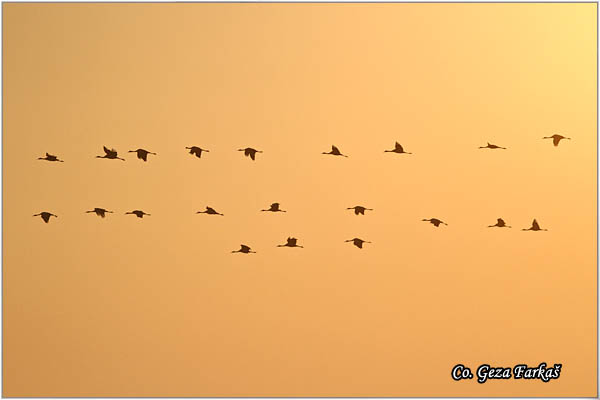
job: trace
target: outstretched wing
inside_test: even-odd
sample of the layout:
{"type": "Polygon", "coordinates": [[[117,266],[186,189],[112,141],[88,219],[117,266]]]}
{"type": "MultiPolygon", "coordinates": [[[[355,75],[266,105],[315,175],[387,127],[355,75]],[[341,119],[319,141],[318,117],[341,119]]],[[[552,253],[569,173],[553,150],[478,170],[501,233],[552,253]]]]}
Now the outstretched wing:
{"type": "Polygon", "coordinates": [[[334,145],[332,145],[332,152],[337,153],[339,153],[340,152],[338,148],[334,145]]]}
{"type": "Polygon", "coordinates": [[[504,224],[505,223],[503,219],[502,218],[498,218],[497,220],[497,224],[500,225],[504,224]]]}
{"type": "Polygon", "coordinates": [[[250,249],[250,247],[246,245],[242,244],[241,246],[241,250],[242,252],[247,251],[251,250],[250,249]]]}
{"type": "Polygon", "coordinates": [[[252,160],[256,160],[255,159],[256,152],[255,151],[251,151],[250,150],[249,155],[252,160]]]}
{"type": "Polygon", "coordinates": [[[534,219],[532,223],[532,228],[535,230],[539,230],[540,228],[540,227],[536,219],[534,219]]]}
{"type": "Polygon", "coordinates": [[[297,239],[296,238],[288,237],[287,241],[289,246],[295,246],[297,242],[297,239]]]}
{"type": "Polygon", "coordinates": [[[395,144],[395,149],[400,151],[403,152],[403,148],[397,141],[395,144]]]}
{"type": "Polygon", "coordinates": [[[273,209],[275,209],[279,208],[279,203],[272,203],[270,207],[273,209]]]}
{"type": "Polygon", "coordinates": [[[354,243],[357,247],[362,249],[363,245],[363,241],[359,239],[357,241],[355,238],[354,243]]]}
{"type": "Polygon", "coordinates": [[[106,154],[110,154],[111,152],[112,151],[105,146],[103,146],[103,149],[106,154]]]}

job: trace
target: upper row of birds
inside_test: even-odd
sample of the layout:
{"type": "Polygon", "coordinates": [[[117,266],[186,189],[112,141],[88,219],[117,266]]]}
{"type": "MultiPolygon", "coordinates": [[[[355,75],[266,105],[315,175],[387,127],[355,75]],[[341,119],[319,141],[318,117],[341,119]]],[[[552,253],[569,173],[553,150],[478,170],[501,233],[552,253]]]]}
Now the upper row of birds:
{"type": "MultiPolygon", "coordinates": [[[[96,158],[115,159],[125,161],[125,159],[118,156],[118,152],[114,148],[110,149],[103,145],[104,155],[97,155],[96,158]]],[[[148,160],[148,155],[156,155],[158,154],[144,149],[129,150],[128,153],[136,153],[137,158],[145,162],[148,160]]],[[[250,157],[251,160],[256,160],[256,153],[262,153],[263,151],[248,147],[237,150],[244,152],[245,156],[250,157]]],[[[190,153],[201,159],[203,152],[211,152],[195,145],[190,147],[185,147],[190,153]]],[[[400,154],[412,154],[411,152],[407,152],[400,143],[396,142],[394,148],[389,150],[384,150],[384,152],[390,152],[400,154]]],[[[545,139],[552,139],[554,146],[558,146],[561,140],[566,139],[570,140],[571,138],[556,134],[542,138],[545,139]]],[[[337,156],[347,157],[349,156],[342,153],[337,146],[332,145],[330,152],[322,152],[322,154],[337,156]]],[[[57,162],[63,162],[64,160],[60,159],[55,155],[46,153],[45,157],[39,157],[38,160],[43,160],[57,162]]],[[[508,149],[505,147],[499,146],[488,142],[485,146],[480,146],[479,149],[508,149]]]]}
{"type": "MultiPolygon", "coordinates": [[[[118,156],[118,152],[114,149],[110,149],[104,146],[104,155],[95,157],[100,158],[126,160],[118,156]]],[[[149,154],[156,155],[156,153],[141,148],[136,150],[130,150],[129,153],[136,153],[138,159],[146,162],[149,154]]],[[[237,150],[243,151],[245,156],[255,160],[257,153],[262,153],[262,151],[249,147],[237,150]]],[[[194,156],[201,158],[203,152],[209,152],[209,150],[195,146],[185,148],[194,156]]],[[[364,215],[366,211],[372,211],[373,209],[362,206],[347,207],[348,210],[354,210],[354,215],[364,215]]],[[[94,213],[100,217],[105,218],[106,214],[114,212],[105,209],[96,207],[92,210],[85,211],[88,213],[94,213]]],[[[409,152],[406,152],[401,144],[396,142],[393,149],[383,151],[401,154],[413,154],[409,152]]],[[[288,237],[286,243],[277,247],[303,247],[297,243],[298,238],[288,237]]],[[[45,223],[49,223],[50,217],[58,217],[56,214],[44,211],[32,216],[40,216],[45,223]]],[[[347,157],[349,157],[340,151],[338,147],[332,145],[331,151],[321,153],[329,155],[347,157]]],[[[225,216],[208,205],[204,211],[198,211],[197,214],[203,214],[225,216]]],[[[542,229],[536,219],[533,219],[531,226],[523,231],[547,231],[547,229],[542,229]]],[[[553,146],[558,146],[561,140],[570,138],[555,134],[542,139],[553,139],[553,146]]],[[[260,210],[267,212],[287,212],[281,209],[279,203],[272,203],[268,209],[260,210]]],[[[345,241],[351,242],[357,247],[362,249],[364,243],[372,243],[359,238],[354,238],[345,241]]],[[[47,153],[45,157],[40,157],[37,159],[55,162],[64,162],[55,155],[47,153]]],[[[421,220],[429,222],[436,227],[448,224],[437,218],[429,218],[421,220]]],[[[496,224],[487,227],[512,228],[502,218],[497,218],[496,224]]],[[[249,245],[242,244],[239,250],[232,251],[232,253],[254,253],[249,245]]],[[[124,214],[134,215],[139,218],[151,215],[141,210],[133,210],[124,214]]],[[[480,146],[479,149],[507,149],[505,148],[488,142],[486,146],[480,146]]]]}

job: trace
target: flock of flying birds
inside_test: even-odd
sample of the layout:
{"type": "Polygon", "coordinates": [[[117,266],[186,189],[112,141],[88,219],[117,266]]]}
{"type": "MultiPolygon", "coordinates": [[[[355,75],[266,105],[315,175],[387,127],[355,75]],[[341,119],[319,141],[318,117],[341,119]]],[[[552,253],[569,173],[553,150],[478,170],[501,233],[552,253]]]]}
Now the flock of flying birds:
{"type": "MultiPolygon", "coordinates": [[[[104,155],[95,157],[97,158],[116,159],[124,161],[126,160],[118,156],[118,152],[114,149],[110,149],[104,146],[104,155]]],[[[136,150],[130,150],[129,153],[136,153],[138,159],[147,162],[148,155],[158,155],[155,153],[141,148],[136,150]]],[[[189,153],[200,159],[203,152],[208,152],[210,151],[196,146],[186,147],[189,153]]],[[[249,147],[237,150],[243,151],[245,156],[255,160],[257,153],[262,153],[262,151],[249,147]]],[[[88,213],[94,213],[101,218],[105,218],[107,213],[114,213],[112,211],[97,207],[93,209],[85,212],[88,213]]],[[[277,247],[303,247],[297,243],[299,239],[292,237],[288,237],[286,243],[278,245],[277,247]]],[[[347,207],[348,210],[353,210],[355,215],[365,215],[365,211],[373,211],[373,209],[362,206],[347,207]]],[[[45,223],[49,222],[51,217],[57,218],[58,216],[48,211],[44,211],[32,216],[40,216],[45,223]]],[[[561,140],[566,139],[570,140],[571,138],[556,134],[542,139],[553,139],[553,146],[558,146],[561,140]]],[[[397,141],[393,149],[383,151],[401,154],[413,154],[405,151],[402,146],[397,141]]],[[[350,242],[360,249],[362,249],[364,243],[372,243],[359,238],[352,238],[344,242],[350,242]]],[[[287,212],[281,209],[279,203],[272,203],[269,208],[260,210],[264,212],[287,212]]],[[[204,211],[198,211],[197,214],[203,214],[224,216],[224,214],[220,213],[211,207],[207,206],[204,211]]],[[[37,159],[53,162],[65,162],[56,156],[48,153],[44,156],[37,159]]],[[[542,229],[535,218],[530,227],[526,229],[521,229],[524,231],[547,231],[547,229],[542,229]]],[[[349,156],[341,153],[338,147],[332,145],[331,151],[321,153],[329,155],[347,157],[349,156]]],[[[448,224],[437,218],[421,219],[437,227],[448,224]]],[[[239,250],[232,251],[232,253],[245,253],[243,254],[256,253],[248,246],[242,243],[239,250]]],[[[140,210],[135,210],[124,213],[126,215],[134,215],[138,218],[152,215],[140,210]]],[[[502,218],[497,218],[496,224],[487,227],[512,228],[502,218]]],[[[486,146],[480,146],[479,149],[501,149],[505,150],[506,148],[488,142],[486,146]]]]}

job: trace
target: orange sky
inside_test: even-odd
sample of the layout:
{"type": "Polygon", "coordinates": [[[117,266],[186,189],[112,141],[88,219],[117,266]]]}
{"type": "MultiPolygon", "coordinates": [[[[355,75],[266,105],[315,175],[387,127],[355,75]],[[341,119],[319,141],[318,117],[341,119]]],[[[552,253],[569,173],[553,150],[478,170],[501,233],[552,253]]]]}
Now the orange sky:
{"type": "Polygon", "coordinates": [[[4,107],[3,396],[596,396],[596,218],[596,4],[3,4],[4,107]],[[563,363],[561,378],[554,381],[453,381],[449,374],[454,364],[511,366],[563,363]],[[116,148],[128,161],[96,159],[104,145],[116,148]],[[159,153],[144,164],[126,151],[141,147],[159,153]],[[235,150],[247,146],[265,151],[253,162],[235,150]],[[60,216],[46,224],[30,216],[45,209],[60,216]],[[116,211],[105,219],[83,212],[96,206],[116,211]],[[556,147],[542,137],[556,133],[573,138],[556,147]],[[277,248],[289,236],[296,236],[304,249],[277,248]],[[211,150],[199,160],[185,151],[192,144],[211,150]],[[361,250],[343,241],[355,237],[374,242],[361,250]],[[359,204],[375,210],[357,217],[345,208],[359,204]],[[398,140],[412,155],[385,153],[398,140]],[[257,254],[231,254],[242,242],[252,246],[257,254]],[[335,143],[348,158],[321,155],[335,143]],[[209,204],[226,217],[194,214],[209,204]],[[260,213],[276,200],[287,213],[260,213]],[[153,215],[142,220],[123,213],[135,208],[153,215]],[[58,155],[65,163],[37,161],[46,152],[58,155]],[[547,232],[524,232],[534,217],[547,232]],[[438,217],[450,225],[436,228],[420,219],[438,217]],[[487,229],[501,216],[513,229],[487,229]],[[508,150],[478,150],[489,141],[508,150]]]}

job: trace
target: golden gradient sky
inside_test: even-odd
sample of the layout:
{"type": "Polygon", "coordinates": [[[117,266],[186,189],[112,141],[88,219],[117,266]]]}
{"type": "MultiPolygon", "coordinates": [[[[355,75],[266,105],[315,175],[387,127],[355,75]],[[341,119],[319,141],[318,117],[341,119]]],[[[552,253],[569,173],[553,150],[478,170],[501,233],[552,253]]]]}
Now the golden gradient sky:
{"type": "Polygon", "coordinates": [[[4,41],[4,175],[4,299],[4,396],[596,396],[596,4],[4,4],[4,41]],[[454,364],[508,366],[563,363],[561,378],[554,381],[453,381],[449,375],[454,364]],[[105,145],[116,148],[128,161],[95,159],[105,145]],[[125,152],[140,147],[159,153],[145,164],[125,152]],[[235,150],[249,146],[265,151],[253,162],[235,150]],[[376,210],[358,218],[344,208],[360,204],[376,210]],[[95,206],[117,211],[104,219],[83,212],[95,206]],[[290,235],[298,237],[303,249],[276,248],[290,235]],[[45,209],[60,216],[48,224],[30,216],[45,209]],[[542,137],[556,133],[574,138],[555,147],[542,137]],[[398,140],[412,155],[382,153],[398,140]],[[210,149],[200,160],[186,153],[186,145],[210,149]],[[355,237],[374,242],[361,250],[343,241],[355,237]],[[231,254],[242,242],[252,246],[257,255],[231,254]],[[277,200],[288,213],[258,212],[277,200]],[[535,217],[548,232],[523,232],[535,217]],[[350,158],[323,156],[334,143],[350,158]],[[60,156],[65,163],[37,161],[46,151],[60,156]],[[153,215],[142,220],[122,213],[139,208],[153,215]],[[195,215],[208,204],[226,216],[195,215]],[[420,219],[438,217],[450,225],[436,228],[420,219]],[[487,229],[501,216],[513,229],[487,229]],[[509,150],[478,150],[489,141],[509,150]]]}

